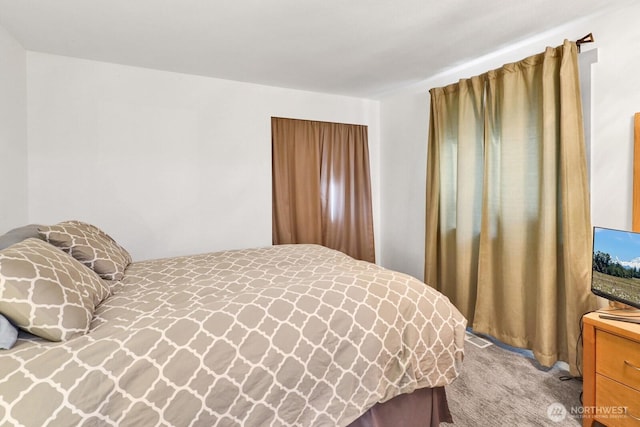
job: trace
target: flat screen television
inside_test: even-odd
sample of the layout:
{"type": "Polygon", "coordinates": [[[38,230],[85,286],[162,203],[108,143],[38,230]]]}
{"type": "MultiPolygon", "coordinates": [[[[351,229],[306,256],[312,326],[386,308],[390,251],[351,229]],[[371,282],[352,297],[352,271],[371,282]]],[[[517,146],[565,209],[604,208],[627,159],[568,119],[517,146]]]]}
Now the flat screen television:
{"type": "Polygon", "coordinates": [[[636,308],[640,308],[640,233],[599,227],[594,227],[593,232],[592,270],[591,291],[595,294],[611,301],[617,301],[636,308]]]}

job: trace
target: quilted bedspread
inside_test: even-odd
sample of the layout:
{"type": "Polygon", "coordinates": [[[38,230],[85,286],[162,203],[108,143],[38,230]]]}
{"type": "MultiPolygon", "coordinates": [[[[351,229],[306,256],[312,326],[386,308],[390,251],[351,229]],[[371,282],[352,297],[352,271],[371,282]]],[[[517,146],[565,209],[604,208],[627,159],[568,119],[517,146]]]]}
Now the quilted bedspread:
{"type": "Polygon", "coordinates": [[[97,308],[89,333],[59,344],[34,338],[21,338],[11,350],[0,350],[0,425],[129,426],[345,426],[375,404],[419,388],[446,385],[458,376],[463,353],[465,320],[443,295],[415,279],[316,245],[286,245],[263,248],[222,252],[132,263],[121,281],[111,283],[113,294],[97,308]]]}

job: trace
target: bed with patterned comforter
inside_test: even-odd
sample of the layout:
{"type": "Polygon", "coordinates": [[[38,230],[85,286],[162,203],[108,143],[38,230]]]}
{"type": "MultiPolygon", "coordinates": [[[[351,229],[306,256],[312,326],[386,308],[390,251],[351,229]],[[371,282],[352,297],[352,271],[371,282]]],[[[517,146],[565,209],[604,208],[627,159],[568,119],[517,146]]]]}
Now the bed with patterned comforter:
{"type": "Polygon", "coordinates": [[[465,320],[444,296],[412,277],[365,262],[357,261],[337,251],[314,245],[286,245],[230,251],[129,263],[121,279],[107,282],[110,294],[95,307],[87,332],[58,342],[23,334],[10,350],[0,350],[0,425],[199,426],[345,426],[376,404],[420,388],[446,386],[458,376],[463,354],[465,320]]]}

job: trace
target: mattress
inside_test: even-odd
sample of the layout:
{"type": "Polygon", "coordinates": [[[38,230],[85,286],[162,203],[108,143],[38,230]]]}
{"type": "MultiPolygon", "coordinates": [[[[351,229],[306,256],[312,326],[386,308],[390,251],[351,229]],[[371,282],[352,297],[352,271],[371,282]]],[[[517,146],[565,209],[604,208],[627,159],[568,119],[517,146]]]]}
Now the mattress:
{"type": "Polygon", "coordinates": [[[201,426],[346,426],[376,404],[419,389],[447,386],[460,374],[466,321],[445,296],[410,276],[361,261],[318,245],[284,245],[279,246],[219,252],[130,263],[121,280],[109,282],[111,295],[96,308],[88,333],[58,343],[22,334],[13,348],[0,351],[0,425],[201,426]]]}

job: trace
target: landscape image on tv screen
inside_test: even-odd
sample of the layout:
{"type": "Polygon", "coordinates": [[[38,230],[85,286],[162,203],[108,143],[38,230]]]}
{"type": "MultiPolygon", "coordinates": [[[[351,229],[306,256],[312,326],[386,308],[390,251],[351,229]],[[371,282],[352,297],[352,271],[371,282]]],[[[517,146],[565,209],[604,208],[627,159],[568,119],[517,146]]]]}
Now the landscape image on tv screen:
{"type": "Polygon", "coordinates": [[[596,227],[594,227],[593,242],[593,250],[592,281],[591,286],[592,292],[605,298],[622,302],[640,308],[640,233],[596,227]]]}

